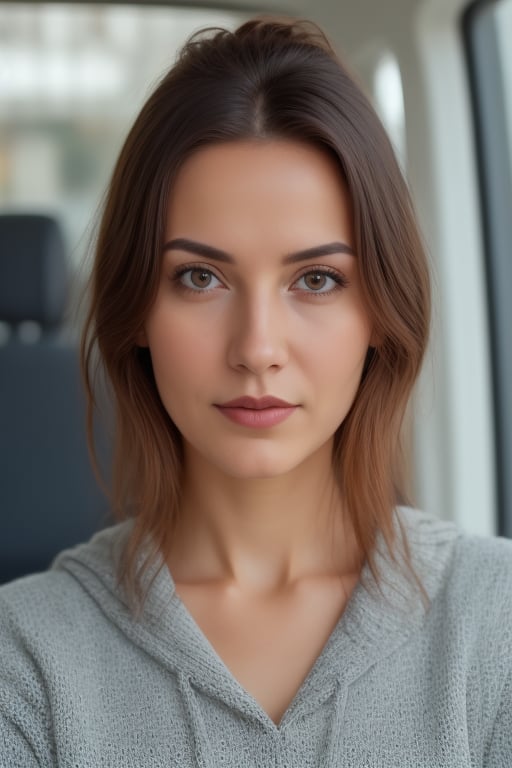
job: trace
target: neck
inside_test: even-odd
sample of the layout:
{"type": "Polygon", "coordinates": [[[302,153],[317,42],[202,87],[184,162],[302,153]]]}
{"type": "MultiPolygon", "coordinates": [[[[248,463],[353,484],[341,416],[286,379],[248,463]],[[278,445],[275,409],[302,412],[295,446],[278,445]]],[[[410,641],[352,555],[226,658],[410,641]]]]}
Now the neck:
{"type": "Polygon", "coordinates": [[[214,582],[237,587],[249,592],[266,593],[281,591],[306,578],[351,575],[360,568],[360,556],[353,531],[331,466],[331,446],[327,445],[317,454],[289,473],[277,477],[253,479],[227,477],[197,455],[186,458],[180,516],[169,560],[169,566],[175,582],[214,582]]]}

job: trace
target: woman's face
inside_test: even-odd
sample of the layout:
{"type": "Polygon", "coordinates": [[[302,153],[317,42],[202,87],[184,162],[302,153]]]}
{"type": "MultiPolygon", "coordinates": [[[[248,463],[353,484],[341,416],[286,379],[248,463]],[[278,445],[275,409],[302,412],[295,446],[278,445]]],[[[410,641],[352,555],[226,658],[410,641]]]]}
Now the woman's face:
{"type": "Polygon", "coordinates": [[[138,342],[149,347],[157,385],[165,408],[184,438],[185,462],[206,461],[231,478],[266,478],[305,468],[307,462],[322,454],[330,461],[333,436],[353,403],[373,330],[362,299],[357,255],[354,251],[350,199],[334,162],[322,151],[303,143],[275,140],[234,142],[209,146],[190,157],[182,167],[174,184],[168,212],[159,291],[138,342]],[[286,409],[218,408],[223,404],[246,395],[258,399],[271,395],[295,407],[286,409]]]}

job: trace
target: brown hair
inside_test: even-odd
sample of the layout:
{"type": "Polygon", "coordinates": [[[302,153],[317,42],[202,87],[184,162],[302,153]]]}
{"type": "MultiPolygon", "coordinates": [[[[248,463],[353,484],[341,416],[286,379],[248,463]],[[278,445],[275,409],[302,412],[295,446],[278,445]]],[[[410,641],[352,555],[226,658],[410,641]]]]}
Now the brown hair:
{"type": "MultiPolygon", "coordinates": [[[[140,577],[160,554],[168,552],[179,510],[182,457],[181,435],[163,407],[157,391],[148,350],[139,348],[135,341],[157,292],[169,190],[180,166],[196,149],[212,143],[248,139],[287,139],[308,142],[331,153],[346,182],[352,202],[354,234],[364,295],[380,344],[369,351],[356,398],[335,436],[333,461],[360,547],[379,585],[374,555],[377,532],[381,532],[394,560],[396,537],[392,515],[397,501],[396,474],[398,446],[404,412],[422,361],[429,331],[430,301],[428,269],[409,194],[387,135],[372,107],[318,28],[309,23],[258,19],[245,23],[235,31],[206,30],[193,36],[140,112],[124,144],[113,173],[100,226],[90,289],[90,305],[82,339],[81,355],[92,423],[96,374],[103,369],[112,393],[116,418],[112,497],[113,511],[118,519],[135,518],[119,578],[141,606],[140,577]],[[146,537],[153,543],[144,561],[137,560],[141,545],[146,537]]],[[[413,569],[404,534],[405,561],[422,593],[428,599],[413,569]]]]}

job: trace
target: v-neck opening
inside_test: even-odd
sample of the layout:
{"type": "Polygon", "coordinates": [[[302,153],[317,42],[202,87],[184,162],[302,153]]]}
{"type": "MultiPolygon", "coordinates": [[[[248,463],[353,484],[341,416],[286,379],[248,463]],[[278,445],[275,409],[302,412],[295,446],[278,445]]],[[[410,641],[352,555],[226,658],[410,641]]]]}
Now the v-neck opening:
{"type": "MultiPolygon", "coordinates": [[[[258,702],[236,677],[209,640],[177,592],[172,575],[166,563],[156,559],[145,573],[141,586],[148,587],[142,615],[135,621],[127,615],[123,627],[136,643],[141,643],[168,669],[173,671],[197,692],[201,691],[207,698],[217,699],[246,717],[257,720],[266,728],[281,729],[298,717],[314,711],[338,688],[338,695],[369,670],[371,666],[384,660],[421,627],[425,618],[425,611],[415,587],[399,563],[391,561],[379,533],[375,550],[377,571],[383,578],[380,592],[366,560],[363,565],[360,576],[340,617],[277,725],[258,702]]],[[[406,508],[397,508],[406,527],[414,565],[431,599],[435,595],[444,576],[443,566],[447,563],[457,534],[454,525],[432,520],[431,516],[406,508]]],[[[142,560],[146,553],[144,547],[139,556],[142,560]]],[[[119,540],[117,546],[120,551],[124,542],[119,540]]]]}
{"type": "MultiPolygon", "coordinates": [[[[320,673],[331,648],[337,644],[338,637],[344,630],[345,617],[353,611],[352,605],[357,603],[360,599],[359,594],[364,588],[361,583],[361,576],[354,586],[342,612],[318,655],[309,669],[280,719],[279,723],[275,722],[260,703],[240,681],[216,649],[191,612],[177,591],[175,582],[169,567],[165,565],[168,577],[172,585],[175,610],[181,613],[185,623],[201,643],[205,652],[218,670],[228,677],[232,685],[239,689],[260,711],[263,716],[278,730],[287,723],[294,713],[300,702],[306,699],[306,695],[311,687],[313,679],[320,673]]],[[[315,684],[316,698],[327,698],[331,695],[332,691],[321,686],[321,691],[315,684]]],[[[318,701],[312,702],[312,707],[317,706],[318,701]]],[[[366,562],[363,567],[362,574],[366,567],[366,562]]]]}

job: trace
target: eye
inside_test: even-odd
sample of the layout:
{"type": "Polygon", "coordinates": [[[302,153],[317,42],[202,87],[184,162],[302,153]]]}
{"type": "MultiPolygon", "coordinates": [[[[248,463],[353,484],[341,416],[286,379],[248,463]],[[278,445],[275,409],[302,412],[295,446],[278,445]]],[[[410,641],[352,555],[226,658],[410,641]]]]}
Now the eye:
{"type": "Polygon", "coordinates": [[[336,271],[328,268],[317,268],[304,273],[296,282],[297,286],[302,283],[302,290],[308,293],[313,294],[326,295],[342,289],[348,285],[348,281],[343,275],[336,271]]]}
{"type": "Polygon", "coordinates": [[[223,284],[209,269],[201,267],[194,267],[184,266],[177,268],[173,275],[172,279],[177,284],[180,289],[198,293],[204,293],[223,284]]]}

